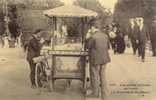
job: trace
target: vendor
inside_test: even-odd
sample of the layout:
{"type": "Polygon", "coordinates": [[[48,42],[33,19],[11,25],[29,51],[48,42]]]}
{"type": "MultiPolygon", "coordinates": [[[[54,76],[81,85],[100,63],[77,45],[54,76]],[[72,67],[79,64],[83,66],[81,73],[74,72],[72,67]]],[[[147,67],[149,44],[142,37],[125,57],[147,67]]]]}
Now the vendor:
{"type": "Polygon", "coordinates": [[[29,64],[30,70],[30,79],[32,87],[33,88],[37,87],[36,86],[35,81],[35,73],[36,63],[33,62],[33,58],[36,57],[40,56],[40,54],[41,48],[44,43],[44,39],[41,38],[42,34],[42,30],[41,29],[37,29],[33,34],[31,39],[28,44],[28,48],[27,51],[28,49],[27,54],[27,60],[29,64]]]}

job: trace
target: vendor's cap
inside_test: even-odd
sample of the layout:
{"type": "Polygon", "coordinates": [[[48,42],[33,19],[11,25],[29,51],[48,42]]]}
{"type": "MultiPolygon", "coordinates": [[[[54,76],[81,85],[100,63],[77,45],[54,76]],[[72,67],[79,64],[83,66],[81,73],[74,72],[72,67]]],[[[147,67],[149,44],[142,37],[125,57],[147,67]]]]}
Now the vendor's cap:
{"type": "Polygon", "coordinates": [[[35,34],[36,34],[44,30],[42,29],[37,29],[32,33],[35,34]]]}

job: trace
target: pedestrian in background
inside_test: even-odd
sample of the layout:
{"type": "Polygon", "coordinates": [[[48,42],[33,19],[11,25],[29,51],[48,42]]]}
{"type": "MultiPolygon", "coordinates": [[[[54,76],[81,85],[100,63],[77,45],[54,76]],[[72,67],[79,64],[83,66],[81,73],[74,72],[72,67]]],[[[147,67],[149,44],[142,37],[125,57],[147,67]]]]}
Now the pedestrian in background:
{"type": "Polygon", "coordinates": [[[114,52],[115,55],[116,52],[115,41],[116,35],[117,37],[116,32],[117,28],[115,27],[111,28],[113,29],[109,29],[108,33],[111,46],[111,47],[114,52]]]}
{"type": "Polygon", "coordinates": [[[130,41],[131,41],[133,53],[135,55],[138,49],[138,33],[139,27],[137,23],[135,18],[132,18],[128,21],[130,21],[128,29],[128,33],[130,41]]]}
{"type": "Polygon", "coordinates": [[[138,40],[139,48],[138,46],[139,56],[141,56],[141,59],[143,63],[145,60],[145,55],[146,43],[148,39],[149,41],[149,35],[147,30],[147,26],[146,28],[144,24],[144,19],[140,17],[136,19],[138,20],[137,21],[139,26],[138,36],[138,40]]]}
{"type": "Polygon", "coordinates": [[[125,49],[125,46],[124,35],[121,30],[120,26],[118,26],[117,29],[116,34],[117,36],[115,38],[115,45],[116,53],[120,54],[124,53],[125,49]]]}
{"type": "Polygon", "coordinates": [[[152,51],[153,54],[151,55],[156,56],[156,15],[155,15],[150,26],[150,37],[151,41],[152,51]]]}

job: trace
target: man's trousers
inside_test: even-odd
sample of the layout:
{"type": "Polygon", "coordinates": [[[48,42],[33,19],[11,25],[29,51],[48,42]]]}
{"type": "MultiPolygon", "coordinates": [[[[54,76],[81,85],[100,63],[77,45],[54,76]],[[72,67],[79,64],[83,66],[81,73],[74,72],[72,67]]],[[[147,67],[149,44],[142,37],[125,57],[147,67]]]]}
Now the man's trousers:
{"type": "Polygon", "coordinates": [[[136,54],[136,52],[138,48],[138,43],[135,41],[137,40],[132,38],[131,41],[132,44],[133,54],[136,54]]]}
{"type": "Polygon", "coordinates": [[[139,46],[138,51],[139,49],[139,54],[141,57],[141,59],[145,59],[145,51],[146,43],[144,42],[139,42],[139,46]]]}
{"type": "Polygon", "coordinates": [[[104,100],[106,93],[106,89],[107,91],[106,86],[106,64],[102,65],[98,65],[92,66],[91,64],[90,69],[90,73],[91,83],[93,94],[93,96],[98,97],[99,97],[100,93],[101,95],[101,96],[104,100]]]}
{"type": "Polygon", "coordinates": [[[32,85],[36,85],[35,82],[35,71],[36,65],[33,61],[32,59],[31,61],[27,61],[29,62],[30,72],[30,80],[32,85]]]}

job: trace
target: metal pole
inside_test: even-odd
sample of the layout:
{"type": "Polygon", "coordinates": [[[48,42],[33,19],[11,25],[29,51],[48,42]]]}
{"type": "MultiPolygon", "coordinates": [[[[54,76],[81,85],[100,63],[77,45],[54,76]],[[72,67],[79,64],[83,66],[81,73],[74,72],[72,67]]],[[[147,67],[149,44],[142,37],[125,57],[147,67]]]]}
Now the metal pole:
{"type": "Polygon", "coordinates": [[[82,44],[84,47],[84,19],[82,17],[81,22],[82,22],[81,33],[82,44]]]}
{"type": "Polygon", "coordinates": [[[82,18],[82,34],[81,32],[82,40],[83,50],[85,50],[86,46],[85,44],[86,40],[86,36],[87,30],[86,32],[87,28],[87,24],[86,26],[87,21],[87,17],[83,17],[85,18],[82,18]]]}

